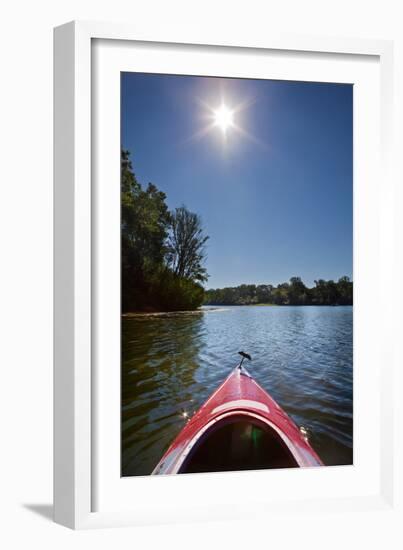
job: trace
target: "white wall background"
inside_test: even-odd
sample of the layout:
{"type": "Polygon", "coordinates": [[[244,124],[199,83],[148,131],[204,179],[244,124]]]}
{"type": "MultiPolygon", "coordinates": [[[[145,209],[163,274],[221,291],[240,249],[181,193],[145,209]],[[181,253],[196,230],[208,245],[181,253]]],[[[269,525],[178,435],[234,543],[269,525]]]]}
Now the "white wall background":
{"type": "MultiPolygon", "coordinates": [[[[290,546],[334,549],[359,547],[363,531],[372,542],[372,548],[401,548],[403,536],[389,513],[322,516],[319,521],[306,515],[294,519],[290,527],[286,518],[268,519],[266,525],[252,523],[195,525],[132,529],[112,529],[94,532],[73,532],[50,523],[52,491],[52,93],[52,27],[73,19],[88,19],[131,22],[140,27],[155,28],[156,35],[169,24],[172,30],[185,26],[200,38],[205,27],[224,34],[252,37],[255,32],[277,31],[396,39],[397,94],[399,98],[397,120],[401,128],[403,95],[403,18],[400,1],[339,0],[335,3],[321,0],[220,0],[148,0],[60,0],[52,2],[44,0],[15,0],[2,5],[1,14],[0,160],[0,259],[0,427],[0,546],[7,549],[35,546],[46,548],[86,548],[90,545],[98,549],[129,545],[136,548],[202,548],[272,546],[285,538],[290,546]]],[[[396,270],[396,282],[403,280],[402,269],[396,270]]],[[[402,235],[402,220],[397,220],[397,228],[402,235]]],[[[403,193],[400,189],[398,199],[403,207],[403,193]]],[[[402,131],[398,128],[398,138],[401,145],[402,131]]]]}

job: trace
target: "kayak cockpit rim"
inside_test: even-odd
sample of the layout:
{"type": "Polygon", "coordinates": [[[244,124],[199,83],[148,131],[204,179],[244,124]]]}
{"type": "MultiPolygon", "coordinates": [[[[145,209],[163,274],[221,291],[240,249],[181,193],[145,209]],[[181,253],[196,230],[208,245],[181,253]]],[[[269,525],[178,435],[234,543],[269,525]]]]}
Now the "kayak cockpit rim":
{"type": "MultiPolygon", "coordinates": [[[[275,424],[263,416],[246,410],[239,409],[227,412],[215,417],[204,426],[198,432],[188,443],[176,457],[174,463],[166,473],[173,474],[186,473],[186,467],[191,456],[204,442],[203,440],[207,441],[211,432],[216,429],[218,424],[223,425],[230,423],[234,423],[237,421],[248,421],[253,425],[264,426],[274,434],[279,441],[283,445],[285,453],[288,453],[288,459],[296,464],[286,466],[289,467],[301,467],[306,466],[305,460],[293,443],[275,424]]],[[[152,474],[165,474],[163,464],[159,463],[152,474]]]]}

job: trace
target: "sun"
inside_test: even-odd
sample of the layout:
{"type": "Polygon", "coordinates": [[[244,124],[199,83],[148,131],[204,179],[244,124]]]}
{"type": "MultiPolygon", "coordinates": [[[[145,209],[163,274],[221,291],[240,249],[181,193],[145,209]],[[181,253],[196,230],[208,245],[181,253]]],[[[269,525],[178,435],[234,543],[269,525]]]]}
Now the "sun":
{"type": "Polygon", "coordinates": [[[196,140],[201,139],[214,132],[220,133],[222,139],[216,140],[221,143],[225,149],[239,138],[246,139],[265,148],[267,146],[251,134],[247,129],[242,126],[242,121],[245,122],[245,117],[240,114],[250,107],[256,102],[255,98],[244,98],[244,100],[238,103],[227,102],[225,97],[221,93],[221,97],[216,97],[216,104],[211,104],[203,99],[196,96],[196,102],[202,107],[203,112],[200,116],[201,119],[205,120],[205,124],[189,139],[196,140]],[[235,139],[229,139],[229,134],[233,135],[235,139]]]}
{"type": "Polygon", "coordinates": [[[230,109],[223,103],[218,109],[214,110],[213,115],[214,113],[214,125],[218,127],[222,130],[223,134],[226,134],[227,130],[235,124],[233,119],[234,115],[234,111],[230,109]]]}

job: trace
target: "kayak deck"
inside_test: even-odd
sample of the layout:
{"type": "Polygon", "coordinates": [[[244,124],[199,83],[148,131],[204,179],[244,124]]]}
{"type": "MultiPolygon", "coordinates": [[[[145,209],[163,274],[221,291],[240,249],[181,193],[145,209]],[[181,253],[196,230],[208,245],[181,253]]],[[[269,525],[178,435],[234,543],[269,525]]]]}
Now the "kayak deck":
{"type": "Polygon", "coordinates": [[[168,449],[154,470],[153,474],[165,474],[228,471],[319,466],[323,465],[321,461],[306,439],[291,419],[269,395],[256,382],[243,367],[236,367],[221,385],[188,422],[168,449]]]}

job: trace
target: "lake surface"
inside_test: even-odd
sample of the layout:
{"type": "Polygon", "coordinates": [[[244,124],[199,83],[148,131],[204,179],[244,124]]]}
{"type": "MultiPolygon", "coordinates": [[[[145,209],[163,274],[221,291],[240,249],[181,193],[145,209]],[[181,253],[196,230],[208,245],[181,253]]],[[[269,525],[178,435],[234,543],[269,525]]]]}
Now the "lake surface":
{"type": "Polygon", "coordinates": [[[308,431],[310,442],[326,465],[353,464],[353,307],[301,306],[235,306],[185,313],[139,315],[122,318],[122,476],[150,474],[171,442],[184,425],[183,409],[192,415],[238,363],[238,350],[249,352],[253,360],[246,367],[259,384],[271,395],[299,426],[304,426],[308,431]]]}

